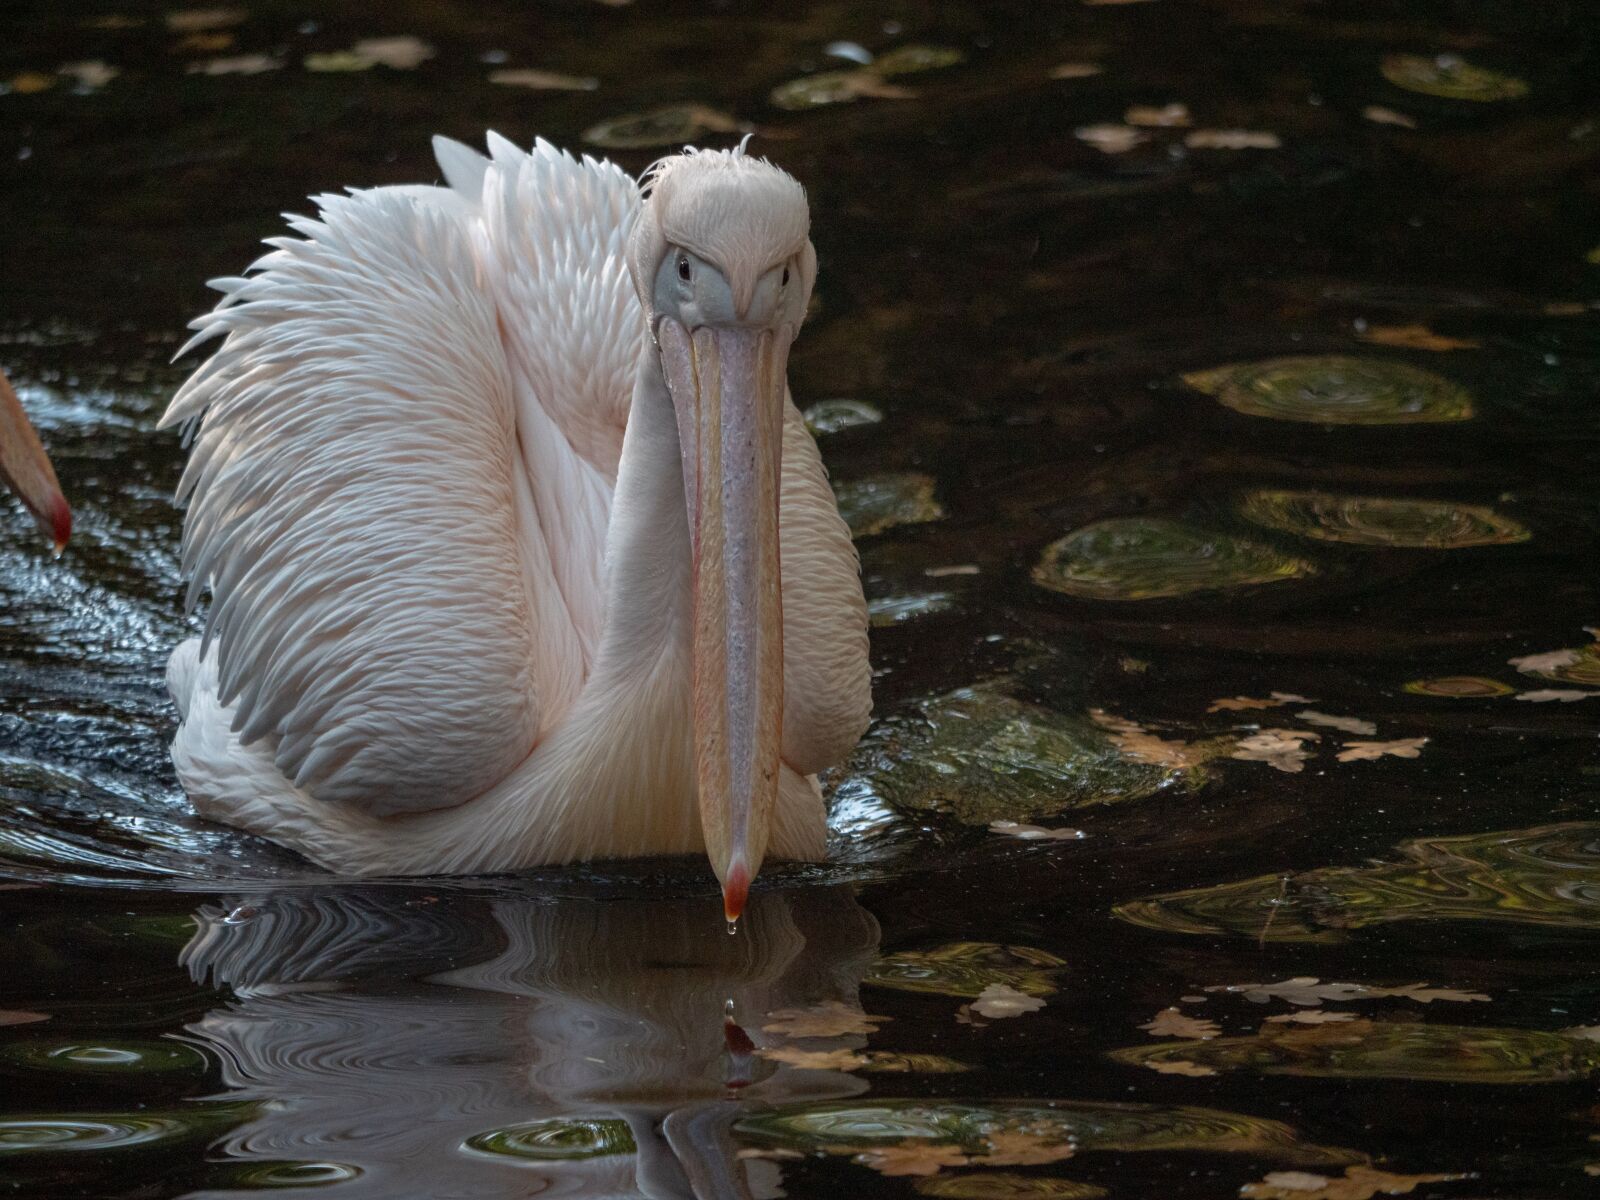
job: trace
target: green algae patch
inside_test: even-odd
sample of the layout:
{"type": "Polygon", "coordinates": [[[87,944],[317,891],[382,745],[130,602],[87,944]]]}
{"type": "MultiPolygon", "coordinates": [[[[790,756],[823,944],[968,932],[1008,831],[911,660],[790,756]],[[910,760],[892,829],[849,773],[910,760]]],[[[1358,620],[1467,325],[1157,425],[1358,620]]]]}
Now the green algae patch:
{"type": "Polygon", "coordinates": [[[872,536],[898,526],[926,523],[943,519],[945,511],[935,494],[935,480],[918,472],[880,474],[836,483],[834,487],[837,503],[853,537],[859,538],[872,536]]]}
{"type": "Polygon", "coordinates": [[[1529,93],[1528,84],[1519,78],[1487,68],[1474,65],[1450,54],[1432,56],[1409,54],[1392,54],[1384,57],[1380,67],[1383,77],[1392,84],[1405,90],[1438,98],[1485,103],[1500,102],[1522,98],[1529,93]]]}
{"type": "Polygon", "coordinates": [[[1453,549],[1512,544],[1528,540],[1531,535],[1524,526],[1483,506],[1438,501],[1350,496],[1308,491],[1260,490],[1247,494],[1240,503],[1240,516],[1260,526],[1323,541],[1362,546],[1428,549],[1453,549]]]}
{"type": "Polygon", "coordinates": [[[1168,893],[1118,905],[1114,914],[1134,924],[1170,932],[1237,935],[1264,941],[1330,942],[1344,940],[1350,930],[1402,921],[1482,921],[1589,930],[1600,928],[1600,822],[1576,822],[1521,830],[1409,841],[1400,846],[1401,862],[1363,867],[1329,867],[1288,875],[1267,875],[1223,885],[1168,893]]]}
{"type": "Polygon", "coordinates": [[[976,1000],[990,986],[1004,985],[1030,996],[1043,997],[1057,993],[1057,978],[1067,967],[1066,961],[1041,949],[984,942],[955,942],[927,950],[898,952],[879,959],[866,973],[863,984],[909,992],[976,1000]]]}
{"type": "Polygon", "coordinates": [[[929,1101],[886,1099],[787,1106],[739,1120],[734,1129],[742,1139],[763,1146],[813,1153],[853,1155],[905,1144],[949,1147],[981,1165],[998,1135],[1014,1135],[1069,1144],[1078,1152],[1239,1153],[1300,1165],[1338,1165],[1361,1160],[1355,1152],[1305,1143],[1289,1125],[1236,1113],[1195,1107],[1083,1101],[929,1101]]]}
{"type": "Polygon", "coordinates": [[[1393,360],[1341,355],[1284,357],[1256,362],[1231,364],[1183,375],[1184,383],[1240,413],[1272,419],[1333,425],[1392,425],[1467,421],[1474,415],[1474,400],[1464,388],[1433,372],[1393,360]]]}
{"type": "Polygon", "coordinates": [[[1315,565],[1253,540],[1198,528],[1172,519],[1139,517],[1104,520],[1084,527],[1049,545],[1032,573],[1033,582],[1050,590],[1083,599],[1125,601],[1177,598],[1201,592],[1230,590],[1292,580],[1315,574],[1315,565]]]}
{"type": "Polygon", "coordinates": [[[1111,1052],[1112,1060],[1159,1070],[1176,1068],[1182,1073],[1217,1073],[1242,1070],[1267,1075],[1357,1079],[1399,1079],[1446,1083],[1523,1084],[1561,1082],[1585,1078],[1600,1068],[1600,1044],[1558,1033],[1533,1030],[1354,1020],[1313,1025],[1265,1024],[1257,1035],[1145,1045],[1111,1052]]]}
{"type": "Polygon", "coordinates": [[[850,773],[839,786],[838,796],[884,803],[905,812],[948,814],[968,825],[986,826],[997,820],[1029,821],[1071,810],[1143,799],[1174,788],[1194,788],[1207,780],[1204,766],[1177,766],[1140,759],[1122,750],[1107,732],[1087,717],[1065,714],[1007,695],[1002,681],[991,681],[917,702],[874,726],[853,756],[850,773]]]}

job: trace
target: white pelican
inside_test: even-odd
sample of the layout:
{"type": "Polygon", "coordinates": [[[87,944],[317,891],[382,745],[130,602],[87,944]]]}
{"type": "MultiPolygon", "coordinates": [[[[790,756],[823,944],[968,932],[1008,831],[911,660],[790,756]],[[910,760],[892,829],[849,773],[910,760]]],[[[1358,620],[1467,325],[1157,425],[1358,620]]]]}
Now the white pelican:
{"type": "Polygon", "coordinates": [[[61,491],[50,460],[8,380],[0,374],[0,481],[15,493],[59,554],[68,541],[72,522],[70,509],[61,491]]]}
{"type": "Polygon", "coordinates": [[[689,151],[656,164],[639,185],[611,163],[569,157],[542,141],[528,154],[490,133],[488,158],[444,138],[434,144],[447,187],[386,187],[318,198],[319,218],[290,220],[302,239],[276,238],[248,277],[215,281],[225,295],[190,344],[224,339],[176,395],[162,423],[201,422],[178,496],[189,503],[183,554],[192,594],[213,594],[205,635],[176,649],[167,676],[183,719],[172,748],[178,775],[203,815],[265,835],[340,873],[472,873],[599,858],[707,852],[733,919],[765,855],[814,861],[825,854],[825,812],[814,774],[847,755],[870,718],[866,617],[856,556],[813,443],[787,391],[786,362],[815,280],[805,192],[789,174],[742,152],[689,151]]]}

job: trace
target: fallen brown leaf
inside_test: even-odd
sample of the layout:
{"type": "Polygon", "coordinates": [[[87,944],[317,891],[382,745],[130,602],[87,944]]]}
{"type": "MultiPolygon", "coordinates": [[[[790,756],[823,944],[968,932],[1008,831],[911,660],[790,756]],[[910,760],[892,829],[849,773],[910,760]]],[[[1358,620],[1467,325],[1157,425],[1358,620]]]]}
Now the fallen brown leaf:
{"type": "Polygon", "coordinates": [[[1539,689],[1519,693],[1513,698],[1519,701],[1540,703],[1545,702],[1553,702],[1570,703],[1593,697],[1600,696],[1600,692],[1571,689],[1539,689]]]}
{"type": "Polygon", "coordinates": [[[1369,121],[1413,130],[1417,128],[1417,123],[1415,119],[1405,114],[1389,108],[1374,105],[1366,107],[1363,111],[1363,116],[1369,121]]]}
{"type": "Polygon", "coordinates": [[[42,1013],[25,1010],[6,1010],[0,1009],[0,1027],[35,1023],[50,1020],[49,1014],[42,1013]]]}
{"type": "Polygon", "coordinates": [[[1421,748],[1429,742],[1429,737],[1417,737],[1383,742],[1375,741],[1355,741],[1346,743],[1336,757],[1339,762],[1374,760],[1387,756],[1413,759],[1419,757],[1421,748]]]}
{"type": "Polygon", "coordinates": [[[767,1014],[770,1022],[762,1026],[763,1031],[793,1038],[834,1037],[850,1035],[869,1035],[877,1032],[877,1026],[892,1019],[887,1017],[870,1015],[834,999],[807,1009],[782,1009],[767,1014]]]}
{"type": "Polygon", "coordinates": [[[1149,135],[1130,126],[1109,123],[1076,128],[1075,137],[1105,154],[1118,154],[1127,152],[1149,140],[1149,135]]]}
{"type": "Polygon", "coordinates": [[[944,1144],[907,1141],[897,1145],[877,1148],[855,1155],[854,1161],[872,1168],[885,1176],[928,1176],[936,1174],[945,1167],[966,1165],[969,1160],[958,1147],[944,1144]]]}
{"type": "Polygon", "coordinates": [[[176,33],[190,33],[232,27],[243,23],[249,17],[246,9],[234,7],[216,7],[212,8],[185,9],[168,12],[164,18],[167,29],[176,33]]]}
{"type": "Polygon", "coordinates": [[[1250,149],[1271,150],[1281,148],[1281,139],[1274,133],[1267,131],[1228,130],[1195,130],[1185,136],[1184,145],[1191,149],[1203,149],[1236,151],[1250,149]]]}
{"type": "Polygon", "coordinates": [[[1320,1009],[1309,1009],[1271,1016],[1266,1019],[1271,1023],[1285,1023],[1318,1024],[1347,1022],[1355,1019],[1355,1014],[1347,1012],[1332,1012],[1320,1009]]]}
{"type": "Polygon", "coordinates": [[[1130,126],[1161,128],[1186,127],[1192,122],[1189,108],[1183,103],[1170,103],[1164,106],[1136,105],[1128,108],[1124,115],[1124,123],[1130,126]]]}
{"type": "Polygon", "coordinates": [[[1377,1194],[1394,1195],[1411,1194],[1420,1184],[1459,1180],[1468,1177],[1460,1174],[1428,1174],[1406,1175],[1391,1174],[1371,1167],[1357,1165],[1347,1167],[1343,1178],[1333,1178],[1308,1172],[1294,1171],[1268,1173],[1261,1182],[1248,1184],[1241,1188],[1240,1195],[1247,1200],[1369,1200],[1377,1194]]]}
{"type": "Polygon", "coordinates": [[[1096,725],[1107,731],[1110,740],[1125,754],[1135,759],[1173,768],[1186,768],[1196,766],[1210,756],[1189,743],[1179,740],[1162,738],[1150,732],[1142,725],[1099,709],[1091,709],[1089,715],[1096,725]]]}
{"type": "Polygon", "coordinates": [[[1320,735],[1306,731],[1275,728],[1267,728],[1241,740],[1230,757],[1242,761],[1260,761],[1284,773],[1301,773],[1309,756],[1311,748],[1304,743],[1320,741],[1320,735]]]}
{"type": "Polygon", "coordinates": [[[1146,1060],[1142,1065],[1161,1073],[1193,1077],[1211,1076],[1218,1073],[1212,1068],[1184,1060],[1146,1060]]]}
{"type": "Polygon", "coordinates": [[[1449,351],[1481,348],[1481,343],[1475,340],[1454,338],[1438,334],[1421,325],[1411,324],[1398,326],[1374,325],[1358,331],[1356,337],[1363,342],[1400,348],[1429,351],[1449,351]]]}
{"type": "Polygon", "coordinates": [[[1070,80],[1090,77],[1103,73],[1103,67],[1098,64],[1090,63],[1062,63],[1052,68],[1049,73],[1050,78],[1058,80],[1070,80]]]}
{"type": "Polygon", "coordinates": [[[1404,998],[1427,1004],[1435,1000],[1459,1002],[1487,1001],[1491,998],[1485,994],[1445,988],[1433,988],[1424,982],[1391,987],[1374,986],[1356,983],[1336,982],[1323,983],[1317,977],[1293,977],[1279,982],[1208,986],[1204,990],[1209,993],[1223,993],[1239,995],[1255,1003],[1265,1003],[1272,999],[1280,999],[1289,1003],[1310,1008],[1326,1002],[1339,1003],[1381,998],[1404,998]]]}
{"type": "Polygon", "coordinates": [[[1292,703],[1313,703],[1310,698],[1282,692],[1272,692],[1269,698],[1263,699],[1241,696],[1215,700],[1207,709],[1208,714],[1226,711],[1246,711],[1275,708],[1292,703]]]}
{"type": "Polygon", "coordinates": [[[1075,1146],[1063,1140],[1059,1129],[1044,1132],[1019,1131],[1009,1132],[999,1131],[985,1135],[988,1151],[979,1161],[986,1165],[1039,1165],[1066,1160],[1074,1156],[1075,1146]]]}
{"type": "Polygon", "coordinates": [[[992,1019],[1002,1019],[1014,1017],[1037,1011],[1045,1007],[1045,1001],[1003,983],[994,983],[987,986],[971,1004],[970,1008],[982,1016],[992,1019]]]}
{"type": "Polygon", "coordinates": [[[1578,660],[1580,653],[1577,649],[1568,648],[1554,651],[1517,657],[1508,660],[1509,664],[1515,667],[1522,673],[1536,674],[1572,665],[1578,660]]]}
{"type": "Polygon", "coordinates": [[[598,88],[599,80],[590,76],[578,76],[534,69],[513,68],[493,71],[487,76],[490,82],[498,85],[520,87],[539,90],[591,91],[598,88]]]}
{"type": "Polygon", "coordinates": [[[758,1049],[760,1057],[803,1069],[820,1070],[850,1071],[866,1065],[868,1059],[848,1049],[810,1051],[790,1046],[758,1049]]]}
{"type": "Polygon", "coordinates": [[[1161,1011],[1150,1021],[1138,1027],[1157,1037],[1171,1037],[1204,1040],[1216,1037],[1220,1032],[1219,1026],[1212,1021],[1200,1019],[1184,1014],[1174,1006],[1161,1011]]]}
{"type": "Polygon", "coordinates": [[[1005,820],[991,821],[989,828],[990,832],[1029,841],[1046,840],[1081,840],[1086,836],[1082,830],[1068,827],[1051,828],[1005,820]]]}
{"type": "Polygon", "coordinates": [[[1318,726],[1331,728],[1349,733],[1366,736],[1376,735],[1377,726],[1369,721],[1357,718],[1326,714],[1312,710],[1305,710],[1296,714],[1296,718],[1318,726]]]}

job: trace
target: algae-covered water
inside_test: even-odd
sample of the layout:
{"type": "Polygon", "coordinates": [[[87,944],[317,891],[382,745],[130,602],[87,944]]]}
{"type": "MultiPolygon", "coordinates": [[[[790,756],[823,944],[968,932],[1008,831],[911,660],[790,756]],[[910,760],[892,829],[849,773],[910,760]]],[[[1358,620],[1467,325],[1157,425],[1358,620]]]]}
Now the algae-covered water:
{"type": "Polygon", "coordinates": [[[494,3],[12,3],[0,17],[0,359],[51,448],[79,521],[68,553],[52,562],[11,503],[0,523],[0,1195],[151,1198],[277,1192],[338,1197],[974,1197],[1542,1200],[1600,1187],[1600,644],[1600,407],[1600,17],[1582,0],[1063,0],[1059,3],[494,3]],[[860,547],[872,621],[878,722],[832,789],[836,855],[828,867],[771,869],[732,939],[704,863],[649,862],[473,880],[338,882],[268,845],[193,819],[165,759],[174,719],[161,682],[169,648],[198,625],[182,611],[173,493],[183,449],[153,425],[188,364],[167,364],[211,277],[237,273],[311,192],[434,178],[428,134],[479,141],[485,128],[645,165],[675,145],[752,141],[808,187],[821,283],[791,370],[860,547]]]}

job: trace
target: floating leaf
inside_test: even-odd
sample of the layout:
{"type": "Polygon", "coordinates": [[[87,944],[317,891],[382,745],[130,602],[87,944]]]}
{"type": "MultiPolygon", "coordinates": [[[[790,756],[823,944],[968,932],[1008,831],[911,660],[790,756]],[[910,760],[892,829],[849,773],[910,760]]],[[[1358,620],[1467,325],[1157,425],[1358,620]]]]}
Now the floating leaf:
{"type": "Polygon", "coordinates": [[[774,106],[787,111],[797,111],[867,98],[907,100],[915,98],[916,93],[904,87],[888,83],[872,68],[822,72],[801,77],[778,86],[768,96],[774,106]]]}
{"type": "Polygon", "coordinates": [[[971,1004],[972,1010],[989,1019],[1006,1019],[1034,1012],[1045,1007],[1045,1001],[1003,983],[992,983],[985,987],[971,1004]]]}
{"type": "Polygon", "coordinates": [[[1270,709],[1292,703],[1311,703],[1310,698],[1282,692],[1272,692],[1269,698],[1256,698],[1240,696],[1215,700],[1207,708],[1207,713],[1216,713],[1226,711],[1245,711],[1270,709]]]}
{"type": "Polygon", "coordinates": [[[574,1161],[636,1153],[636,1145],[626,1120],[613,1118],[568,1119],[558,1118],[532,1121],[472,1135],[464,1141],[463,1147],[481,1153],[544,1161],[574,1161]]]}
{"type": "Polygon", "coordinates": [[[10,1010],[0,1009],[0,1027],[19,1025],[48,1021],[51,1017],[47,1014],[26,1010],[10,1010]]]}
{"type": "Polygon", "coordinates": [[[1230,130],[1211,130],[1197,129],[1186,135],[1183,141],[1186,147],[1193,150],[1222,150],[1235,151],[1251,149],[1273,150],[1281,148],[1281,140],[1277,134],[1268,131],[1230,130]]]}
{"type": "Polygon", "coordinates": [[[429,44],[414,36],[396,36],[358,40],[352,48],[353,53],[381,65],[398,70],[412,70],[436,56],[436,50],[429,44]]]}
{"type": "Polygon", "coordinates": [[[758,1054],[767,1059],[802,1069],[842,1071],[850,1071],[866,1065],[869,1059],[851,1049],[807,1050],[789,1046],[759,1049],[758,1054]]]}
{"type": "Polygon", "coordinates": [[[1458,699],[1465,698],[1491,698],[1512,694],[1516,689],[1490,678],[1471,676],[1449,676],[1411,681],[1404,685],[1404,691],[1411,694],[1458,699]]]}
{"type": "Polygon", "coordinates": [[[943,519],[946,511],[935,496],[935,483],[931,476],[919,473],[888,473],[834,483],[834,490],[841,514],[849,525],[852,536],[858,538],[872,536],[897,526],[926,523],[943,519]]]}
{"type": "Polygon", "coordinates": [[[305,70],[316,73],[344,73],[365,71],[376,65],[376,60],[348,51],[307,54],[301,62],[305,70]]]}
{"type": "Polygon", "coordinates": [[[1135,758],[1090,720],[1021,701],[1006,694],[1007,683],[999,679],[916,702],[874,725],[850,761],[850,774],[836,787],[836,803],[867,803],[917,813],[944,812],[965,823],[985,827],[995,820],[1036,821],[1076,809],[1143,799],[1171,788],[1200,787],[1207,779],[1198,759],[1181,767],[1135,758]]]}
{"type": "Polygon", "coordinates": [[[1150,140],[1148,134],[1132,126],[1113,124],[1099,124],[1076,128],[1075,137],[1105,154],[1118,154],[1127,152],[1150,140]]]}
{"type": "Polygon", "coordinates": [[[1065,961],[1040,949],[983,942],[956,942],[925,951],[903,951],[883,957],[868,970],[863,982],[870,985],[917,993],[976,999],[992,986],[1000,984],[1030,997],[1045,997],[1057,992],[1056,978],[1066,967],[1065,961]]]}
{"type": "Polygon", "coordinates": [[[72,78],[80,88],[91,90],[102,88],[111,82],[121,73],[119,69],[110,66],[99,59],[65,63],[57,69],[59,74],[72,78]]]}
{"type": "Polygon", "coordinates": [[[1307,537],[1350,545],[1437,549],[1457,549],[1524,542],[1531,536],[1526,528],[1486,507],[1429,500],[1362,497],[1309,491],[1259,490],[1246,495],[1240,505],[1241,515],[1255,524],[1307,537]]]}
{"type": "Polygon", "coordinates": [[[1600,893],[1593,885],[1600,872],[1600,824],[1580,822],[1521,830],[1411,841],[1402,846],[1403,861],[1368,867],[1330,867],[1287,876],[1267,875],[1219,886],[1175,892],[1118,906],[1114,911],[1121,918],[1149,928],[1201,934],[1230,933],[1260,941],[1336,941],[1349,930],[1398,921],[1425,920],[1479,920],[1580,929],[1600,929],[1600,893]]]}
{"type": "Polygon", "coordinates": [[[1247,1070],[1262,1074],[1326,1078],[1384,1078],[1439,1082],[1512,1084],[1556,1082],[1585,1078],[1600,1068],[1600,1045],[1541,1031],[1359,1020],[1313,1025],[1265,1024],[1257,1035],[1132,1047],[1110,1053],[1113,1060],[1162,1070],[1160,1064],[1193,1063],[1218,1071],[1247,1070]]]}
{"type": "Polygon", "coordinates": [[[940,1176],[919,1180],[914,1187],[919,1195],[949,1200],[1098,1200],[1107,1195],[1106,1190],[1093,1185],[1050,1177],[1020,1175],[1007,1172],[986,1171],[979,1174],[966,1174],[958,1176],[940,1176]]]}
{"type": "Polygon", "coordinates": [[[1019,1131],[998,1131],[986,1136],[987,1150],[982,1159],[983,1164],[1024,1166],[1029,1165],[1042,1165],[1066,1160],[1074,1156],[1075,1148],[1070,1142],[1060,1139],[1059,1131],[1052,1131],[1047,1128],[1045,1132],[1019,1131]]]}
{"type": "Polygon", "coordinates": [[[1375,123],[1389,125],[1412,130],[1417,129],[1417,123],[1415,119],[1405,114],[1392,109],[1380,106],[1372,105],[1363,109],[1363,118],[1375,123]]]}
{"type": "Polygon", "coordinates": [[[1370,736],[1377,734],[1377,726],[1372,722],[1358,718],[1327,714],[1311,710],[1305,710],[1296,714],[1297,719],[1321,727],[1330,728],[1357,735],[1370,736]]]}
{"type": "Polygon", "coordinates": [[[1163,1058],[1165,1059],[1146,1061],[1142,1065],[1161,1073],[1195,1077],[1213,1076],[1219,1073],[1213,1068],[1179,1058],[1163,1058]]]}
{"type": "Polygon", "coordinates": [[[1103,520],[1080,529],[1049,545],[1031,574],[1035,583],[1054,591],[1085,599],[1122,601],[1177,598],[1199,592],[1235,589],[1301,578],[1315,573],[1315,566],[1263,544],[1226,534],[1212,532],[1166,518],[1138,517],[1103,520]]]}
{"type": "Polygon", "coordinates": [[[878,1026],[891,1018],[869,1015],[857,1008],[835,1000],[831,1000],[807,1009],[781,1009],[768,1014],[769,1021],[761,1027],[764,1031],[794,1038],[822,1038],[875,1033],[878,1026]]]}
{"type": "Polygon", "coordinates": [[[815,437],[842,432],[850,429],[879,424],[883,419],[883,413],[871,404],[848,398],[837,398],[817,402],[806,409],[803,414],[808,429],[815,437]]]}
{"type": "Polygon", "coordinates": [[[1159,737],[1140,724],[1099,709],[1090,709],[1090,716],[1095,724],[1106,731],[1111,742],[1127,757],[1176,770],[1190,770],[1232,750],[1234,743],[1227,739],[1195,743],[1159,737]]]}
{"type": "Polygon", "coordinates": [[[1284,773],[1301,773],[1310,754],[1310,747],[1305,743],[1313,743],[1320,740],[1320,735],[1300,730],[1268,728],[1240,740],[1230,757],[1237,760],[1262,762],[1284,773]]]}
{"type": "Polygon", "coordinates": [[[1269,1172],[1260,1183],[1245,1184],[1240,1190],[1240,1196],[1248,1200],[1369,1200],[1378,1194],[1391,1195],[1410,1195],[1420,1184],[1458,1180],[1470,1177],[1459,1174],[1431,1174],[1399,1175],[1360,1165],[1347,1166],[1344,1178],[1334,1178],[1303,1172],[1269,1172]]]}
{"type": "Polygon", "coordinates": [[[1138,105],[1130,107],[1124,114],[1125,125],[1158,128],[1187,127],[1191,122],[1190,111],[1186,105],[1176,102],[1161,106],[1138,105]]]}
{"type": "Polygon", "coordinates": [[[1571,703],[1600,695],[1600,692],[1583,691],[1567,689],[1542,689],[1523,692],[1516,695],[1515,700],[1530,702],[1553,702],[1571,703]]]}
{"type": "Polygon", "coordinates": [[[526,68],[513,68],[493,71],[488,76],[489,82],[497,85],[518,87],[536,90],[591,91],[599,88],[599,80],[591,76],[583,76],[526,68]]]}
{"type": "Polygon", "coordinates": [[[1376,325],[1357,330],[1356,337],[1363,342],[1405,349],[1441,352],[1481,348],[1481,343],[1473,339],[1454,338],[1438,334],[1422,325],[1411,324],[1394,326],[1376,325]]]}
{"type": "Polygon", "coordinates": [[[248,10],[236,7],[214,7],[170,11],[163,19],[168,30],[175,33],[191,33],[228,28],[244,23],[248,18],[248,10]]]}
{"type": "Polygon", "coordinates": [[[1238,363],[1183,375],[1184,382],[1236,411],[1252,416],[1316,423],[1374,425],[1467,421],[1474,413],[1472,397],[1459,386],[1434,373],[1402,362],[1337,355],[1276,358],[1253,363],[1238,363]]]}
{"type": "Polygon", "coordinates": [[[173,54],[213,54],[230,49],[236,44],[234,35],[224,32],[202,33],[189,34],[181,39],[170,48],[173,54]]]}
{"type": "Polygon", "coordinates": [[[1413,759],[1419,757],[1421,748],[1431,740],[1427,737],[1415,737],[1388,741],[1353,741],[1345,743],[1337,755],[1338,762],[1347,762],[1379,759],[1386,756],[1413,759]]]}
{"type": "Polygon", "coordinates": [[[1049,828],[1006,820],[990,821],[989,828],[990,832],[1029,841],[1054,840],[1080,840],[1085,837],[1084,830],[1066,827],[1049,828]]]}
{"type": "Polygon", "coordinates": [[[965,1165],[969,1159],[956,1148],[927,1142],[907,1142],[899,1145],[873,1148],[854,1155],[854,1161],[871,1168],[886,1176],[930,1176],[936,1174],[945,1167],[965,1165]]]}
{"type": "Polygon", "coordinates": [[[1459,1002],[1486,1002],[1491,998],[1485,994],[1445,988],[1432,988],[1426,982],[1390,987],[1338,982],[1324,983],[1315,977],[1295,977],[1275,983],[1256,983],[1211,986],[1205,989],[1208,993],[1222,993],[1240,995],[1254,1003],[1264,1003],[1275,998],[1305,1006],[1315,1006],[1325,1002],[1346,1002],[1385,998],[1407,998],[1426,1004],[1436,1000],[1459,1002]]]}
{"type": "Polygon", "coordinates": [[[23,72],[11,78],[5,86],[9,92],[21,95],[36,94],[50,89],[55,86],[56,80],[54,76],[36,72],[23,72]]]}
{"type": "Polygon", "coordinates": [[[1104,68],[1098,63],[1067,62],[1058,65],[1050,69],[1049,78],[1056,80],[1072,80],[1092,77],[1103,73],[1104,68]]]}
{"type": "Polygon", "coordinates": [[[1268,1022],[1277,1023],[1321,1024],[1348,1021],[1356,1019],[1356,1014],[1348,1012],[1317,1009],[1308,1009],[1267,1017],[1268,1022]]]}
{"type": "Polygon", "coordinates": [[[1217,1036],[1221,1029],[1213,1022],[1185,1015],[1177,1007],[1169,1007],[1156,1014],[1152,1020],[1139,1026],[1155,1037],[1170,1037],[1205,1040],[1217,1036]]]}
{"type": "Polygon", "coordinates": [[[283,61],[263,54],[248,54],[236,56],[216,58],[189,64],[186,69],[188,73],[218,76],[234,74],[253,75],[280,69],[285,65],[283,61]]]}
{"type": "Polygon", "coordinates": [[[966,1064],[939,1054],[874,1051],[866,1054],[866,1062],[859,1070],[876,1073],[901,1073],[946,1074],[963,1073],[972,1069],[966,1064]]]}
{"type": "Polygon", "coordinates": [[[953,47],[922,44],[909,44],[881,54],[873,63],[871,69],[881,76],[888,78],[920,73],[950,67],[965,62],[965,56],[962,51],[953,47]]]}
{"type": "Polygon", "coordinates": [[[672,105],[610,119],[590,127],[582,134],[584,141],[610,149],[636,149],[683,145],[710,133],[732,133],[748,131],[746,126],[730,115],[703,105],[690,103],[672,105]]]}
{"type": "Polygon", "coordinates": [[[1553,681],[1600,688],[1600,646],[1592,644],[1581,648],[1568,649],[1514,658],[1508,661],[1521,672],[1553,681]]]}
{"type": "Polygon", "coordinates": [[[972,1158],[980,1166],[1001,1135],[1024,1134],[1045,1144],[1072,1145],[1079,1155],[1091,1151],[1181,1153],[1190,1151],[1246,1154],[1304,1166],[1343,1165],[1360,1159],[1354,1152],[1304,1143],[1287,1125],[1250,1116],[1196,1107],[1172,1107],[1096,1101],[923,1101],[909,1098],[864,1100],[784,1106],[743,1117],[733,1127],[738,1137],[759,1147],[849,1155],[912,1143],[940,1144],[972,1158]]]}
{"type": "Polygon", "coordinates": [[[1529,88],[1524,81],[1496,71],[1472,65],[1453,55],[1430,56],[1407,54],[1392,54],[1384,57],[1380,68],[1384,78],[1394,85],[1413,92],[1442,98],[1478,102],[1492,102],[1516,99],[1527,95],[1529,88]]]}

